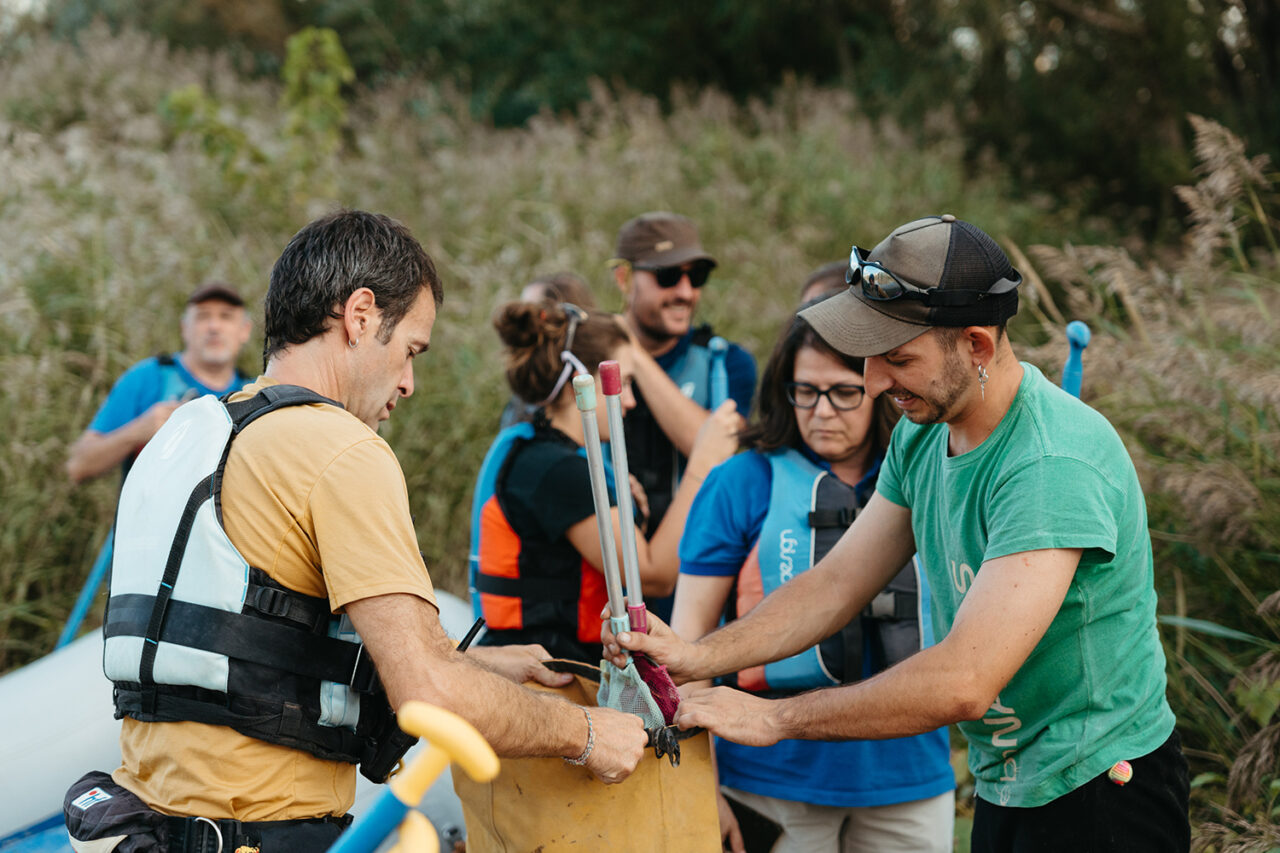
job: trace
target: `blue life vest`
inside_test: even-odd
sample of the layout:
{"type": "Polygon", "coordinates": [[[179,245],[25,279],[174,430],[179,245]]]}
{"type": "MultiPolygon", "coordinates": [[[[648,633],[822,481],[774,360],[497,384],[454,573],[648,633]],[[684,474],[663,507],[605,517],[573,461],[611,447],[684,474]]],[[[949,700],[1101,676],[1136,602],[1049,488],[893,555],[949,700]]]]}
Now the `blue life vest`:
{"type": "Polygon", "coordinates": [[[470,538],[468,585],[474,619],[482,618],[481,598],[476,586],[480,569],[479,561],[480,531],[483,508],[494,495],[498,475],[516,441],[532,438],[535,430],[530,422],[522,422],[506,428],[499,433],[486,453],[478,474],[472,502],[470,538]]]}
{"type": "MultiPolygon", "coordinates": [[[[770,463],[772,478],[769,508],[757,540],[738,574],[734,615],[743,616],[775,589],[820,562],[852,523],[860,508],[855,490],[793,448],[763,453],[770,463]]],[[[781,694],[854,682],[881,670],[921,648],[919,622],[919,570],[914,557],[866,609],[840,632],[795,656],[744,670],[727,680],[742,689],[765,694],[781,694]]]]}
{"type": "MultiPolygon", "coordinates": [[[[506,465],[516,447],[522,442],[532,439],[537,431],[533,422],[523,422],[504,429],[497,435],[486,454],[478,474],[472,502],[468,577],[469,591],[475,619],[484,618],[489,626],[500,630],[513,626],[494,624],[494,613],[485,613],[484,594],[529,601],[542,600],[568,601],[585,594],[594,596],[594,582],[587,585],[593,589],[583,590],[576,577],[577,566],[563,567],[564,582],[558,583],[546,578],[524,578],[508,574],[484,573],[481,563],[481,546],[486,517],[486,508],[494,504],[499,481],[506,465]]],[[[505,528],[502,535],[508,542],[502,548],[509,552],[527,547],[520,543],[505,518],[499,520],[490,509],[489,520],[505,528]]],[[[616,493],[614,474],[606,446],[603,460],[607,490],[616,493]]],[[[518,560],[518,554],[506,553],[504,558],[510,561],[518,560]]],[[[585,458],[585,448],[579,447],[577,453],[585,458]]],[[[594,631],[598,635],[599,623],[597,618],[594,631]]],[[[593,618],[600,608],[593,607],[593,618]]],[[[590,569],[593,575],[600,574],[590,569]]]]}
{"type": "Polygon", "coordinates": [[[334,402],[297,386],[270,386],[248,400],[228,403],[208,395],[180,406],[144,448],[123,488],[117,516],[109,598],[104,623],[103,671],[113,683],[116,714],[147,722],[189,721],[228,726],[244,735],[309,752],[323,759],[356,763],[368,778],[382,782],[415,739],[400,732],[372,662],[346,617],[332,617],[327,598],[307,596],[283,587],[262,570],[249,565],[224,532],[221,513],[223,471],[233,438],[258,418],[285,406],[334,402]]]}
{"type": "Polygon", "coordinates": [[[724,363],[727,347],[710,347],[710,327],[703,327],[696,332],[687,349],[666,372],[680,392],[705,409],[713,409],[725,401],[712,399],[713,387],[722,388],[724,396],[728,397],[728,380],[724,363]]]}

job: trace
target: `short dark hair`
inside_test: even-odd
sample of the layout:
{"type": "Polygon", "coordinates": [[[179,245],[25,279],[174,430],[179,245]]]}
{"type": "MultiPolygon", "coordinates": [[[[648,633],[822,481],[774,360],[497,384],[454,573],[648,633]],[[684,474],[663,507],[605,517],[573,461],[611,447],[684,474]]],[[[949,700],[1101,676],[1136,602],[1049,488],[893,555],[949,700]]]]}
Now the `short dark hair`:
{"type": "MultiPolygon", "coordinates": [[[[820,290],[814,296],[824,296],[844,290],[848,286],[846,280],[846,274],[849,268],[849,263],[846,259],[827,263],[811,272],[800,289],[801,299],[812,288],[820,286],[820,290]]],[[[812,297],[808,301],[817,301],[812,297]]]]}
{"type": "Polygon", "coordinates": [[[324,333],[333,319],[342,319],[341,307],[358,288],[368,287],[383,318],[378,337],[384,344],[424,289],[428,287],[437,306],[443,302],[443,288],[432,260],[404,225],[386,216],[358,210],[340,210],[313,221],[294,235],[273,267],[264,306],[264,363],[290,345],[301,344],[324,333]]]}
{"type": "MultiPolygon", "coordinates": [[[[798,427],[794,408],[787,396],[786,387],[794,378],[796,355],[802,348],[810,348],[829,355],[860,374],[864,374],[864,358],[842,354],[830,347],[804,319],[794,316],[781,334],[762,372],[757,400],[756,417],[739,436],[740,448],[767,451],[782,448],[803,448],[804,442],[798,427]]],[[[874,453],[881,453],[887,448],[890,435],[899,415],[885,394],[874,398],[864,398],[863,405],[874,405],[874,410],[870,433],[874,453]]]]}

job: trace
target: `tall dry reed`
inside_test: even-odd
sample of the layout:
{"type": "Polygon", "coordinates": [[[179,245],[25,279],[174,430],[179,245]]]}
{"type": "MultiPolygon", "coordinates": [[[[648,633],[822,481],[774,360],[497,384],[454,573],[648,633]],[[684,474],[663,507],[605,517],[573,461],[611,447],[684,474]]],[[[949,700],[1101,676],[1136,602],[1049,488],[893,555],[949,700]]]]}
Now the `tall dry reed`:
{"type": "MultiPolygon", "coordinates": [[[[1041,210],[1010,201],[999,169],[969,176],[944,114],[934,118],[933,141],[921,143],[861,115],[852,96],[791,82],[770,102],[739,107],[714,92],[680,93],[666,115],[652,98],[611,95],[601,86],[575,116],[539,115],[524,129],[499,131],[470,117],[466,95],[419,80],[402,80],[350,97],[340,147],[299,144],[295,105],[277,83],[239,79],[221,55],[177,52],[143,35],[94,26],[77,45],[36,39],[0,65],[0,352],[0,508],[0,671],[48,651],[111,519],[117,485],[113,475],[75,489],[62,472],[67,447],[88,423],[115,379],[137,359],[178,347],[177,320],[185,294],[203,278],[234,281],[256,305],[275,257],[292,233],[312,217],[340,205],[379,210],[406,222],[439,263],[447,296],[414,399],[400,407],[385,434],[403,462],[422,547],[438,585],[462,592],[471,484],[506,395],[490,312],[540,272],[572,268],[588,278],[603,306],[621,305],[605,270],[618,225],[640,211],[666,208],[692,215],[721,265],[704,295],[702,317],[762,356],[791,309],[806,272],[922,213],[952,212],[1004,233],[1054,235],[1057,223],[1041,224],[1041,210]]],[[[261,339],[255,338],[243,366],[255,370],[261,339]]]]}

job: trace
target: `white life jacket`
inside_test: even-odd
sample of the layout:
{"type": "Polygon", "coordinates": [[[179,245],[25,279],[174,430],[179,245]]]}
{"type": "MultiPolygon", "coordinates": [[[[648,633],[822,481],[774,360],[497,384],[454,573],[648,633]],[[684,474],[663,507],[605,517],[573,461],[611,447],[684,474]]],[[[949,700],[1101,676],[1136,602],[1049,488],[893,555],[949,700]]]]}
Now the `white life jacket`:
{"type": "Polygon", "coordinates": [[[303,750],[322,758],[360,764],[362,774],[381,782],[414,740],[399,730],[371,660],[346,617],[332,617],[327,600],[286,589],[243,558],[222,529],[222,474],[234,436],[261,417],[286,406],[314,403],[339,404],[297,386],[269,386],[248,400],[228,404],[210,395],[180,406],[140,453],[124,485],[117,516],[108,605],[104,625],[104,672],[113,681],[116,714],[147,722],[187,720],[228,726],[250,737],[303,750]]]}

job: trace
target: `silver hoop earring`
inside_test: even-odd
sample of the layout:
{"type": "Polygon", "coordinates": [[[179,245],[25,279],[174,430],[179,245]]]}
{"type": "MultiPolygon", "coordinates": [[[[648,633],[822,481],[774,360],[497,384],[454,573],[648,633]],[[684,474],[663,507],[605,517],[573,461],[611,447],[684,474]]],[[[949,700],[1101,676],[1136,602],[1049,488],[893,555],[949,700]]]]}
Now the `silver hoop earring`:
{"type": "Polygon", "coordinates": [[[357,338],[353,340],[349,340],[349,348],[355,349],[358,345],[359,341],[357,338]]]}
{"type": "Polygon", "coordinates": [[[977,369],[978,379],[982,398],[985,402],[985,387],[989,379],[989,375],[984,365],[979,364],[977,369]]]}

